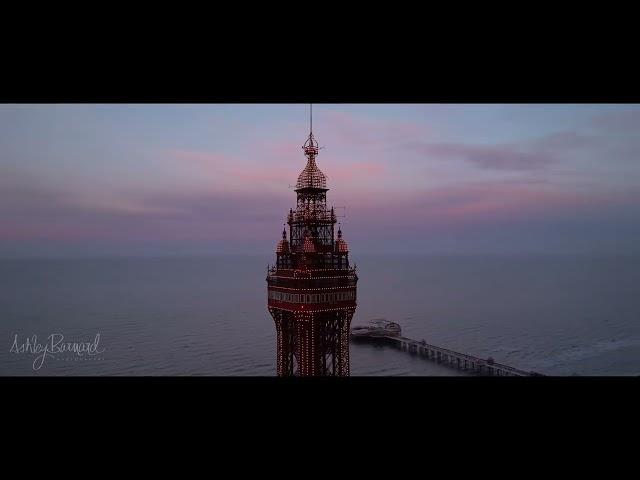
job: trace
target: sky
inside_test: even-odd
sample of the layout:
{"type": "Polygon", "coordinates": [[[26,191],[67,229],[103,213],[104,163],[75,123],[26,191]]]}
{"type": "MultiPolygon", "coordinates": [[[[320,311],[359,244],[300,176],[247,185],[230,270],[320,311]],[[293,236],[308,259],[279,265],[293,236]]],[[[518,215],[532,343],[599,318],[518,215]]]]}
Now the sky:
{"type": "MultiPolygon", "coordinates": [[[[640,254],[640,105],[491,104],[315,104],[313,110],[314,135],[322,147],[316,163],[328,178],[328,204],[335,206],[353,254],[640,254]]],[[[296,204],[292,186],[306,163],[301,147],[309,133],[309,106],[305,104],[36,104],[14,105],[0,105],[0,258],[246,254],[273,254],[289,209],[296,204]]]]}

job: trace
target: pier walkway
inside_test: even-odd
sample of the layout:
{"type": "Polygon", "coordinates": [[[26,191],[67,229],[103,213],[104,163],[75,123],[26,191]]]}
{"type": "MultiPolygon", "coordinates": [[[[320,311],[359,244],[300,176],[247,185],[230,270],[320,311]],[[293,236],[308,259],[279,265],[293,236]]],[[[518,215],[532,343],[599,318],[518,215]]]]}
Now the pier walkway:
{"type": "Polygon", "coordinates": [[[381,340],[387,343],[391,343],[400,349],[435,361],[461,370],[483,375],[496,376],[540,376],[543,375],[536,372],[522,370],[506,365],[495,362],[492,358],[484,359],[432,345],[426,343],[424,340],[420,341],[401,336],[385,335],[379,336],[366,336],[367,340],[381,340]]]}

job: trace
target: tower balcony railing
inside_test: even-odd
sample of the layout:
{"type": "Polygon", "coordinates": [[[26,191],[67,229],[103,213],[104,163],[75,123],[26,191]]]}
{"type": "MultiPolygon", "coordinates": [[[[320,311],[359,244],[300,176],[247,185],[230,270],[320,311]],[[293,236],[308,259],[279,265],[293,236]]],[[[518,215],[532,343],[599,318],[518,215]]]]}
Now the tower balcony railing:
{"type": "Polygon", "coordinates": [[[290,266],[278,268],[276,265],[267,267],[267,274],[270,276],[276,275],[274,276],[297,278],[322,277],[334,276],[347,277],[357,275],[356,268],[348,265],[329,265],[301,269],[290,266]]]}
{"type": "Polygon", "coordinates": [[[339,263],[330,262],[324,263],[320,262],[317,266],[307,265],[301,267],[295,267],[288,263],[280,266],[270,265],[267,268],[267,280],[270,286],[276,287],[295,288],[316,288],[355,287],[358,280],[356,264],[352,266],[341,262],[339,263]]]}
{"type": "Polygon", "coordinates": [[[289,215],[289,222],[294,221],[298,222],[307,221],[319,221],[336,222],[336,217],[329,212],[324,210],[320,211],[308,210],[309,211],[299,210],[301,211],[296,211],[293,215],[289,215]]]}

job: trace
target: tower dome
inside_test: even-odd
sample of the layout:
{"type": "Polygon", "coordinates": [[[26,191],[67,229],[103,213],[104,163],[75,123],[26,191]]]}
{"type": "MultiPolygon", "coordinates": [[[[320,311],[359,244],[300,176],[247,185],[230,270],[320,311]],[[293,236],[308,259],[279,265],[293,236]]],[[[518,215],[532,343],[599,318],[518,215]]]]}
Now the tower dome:
{"type": "Polygon", "coordinates": [[[311,132],[303,147],[305,154],[308,158],[307,164],[299,176],[296,185],[296,190],[308,188],[326,189],[326,177],[318,167],[315,162],[315,158],[319,151],[319,146],[312,133],[311,132]]]}
{"type": "Polygon", "coordinates": [[[290,252],[289,251],[289,244],[286,238],[286,231],[284,228],[282,234],[282,238],[278,243],[276,249],[276,253],[278,254],[282,254],[290,252]]]}
{"type": "Polygon", "coordinates": [[[338,234],[338,238],[336,241],[336,251],[340,253],[347,253],[348,251],[348,245],[346,241],[342,238],[342,233],[340,228],[339,227],[338,234]]]}

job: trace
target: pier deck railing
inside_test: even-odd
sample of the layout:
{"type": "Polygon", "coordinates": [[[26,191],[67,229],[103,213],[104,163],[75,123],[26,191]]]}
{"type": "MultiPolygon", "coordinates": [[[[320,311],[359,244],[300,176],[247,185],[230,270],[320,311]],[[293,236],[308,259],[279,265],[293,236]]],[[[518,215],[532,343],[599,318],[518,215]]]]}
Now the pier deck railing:
{"type": "Polygon", "coordinates": [[[505,376],[539,376],[540,374],[535,372],[522,370],[503,364],[498,363],[490,359],[484,359],[433,345],[428,344],[423,341],[419,341],[405,337],[399,336],[391,336],[384,335],[380,336],[371,336],[370,339],[382,339],[395,345],[402,350],[417,354],[447,365],[463,370],[486,375],[505,376]]]}

